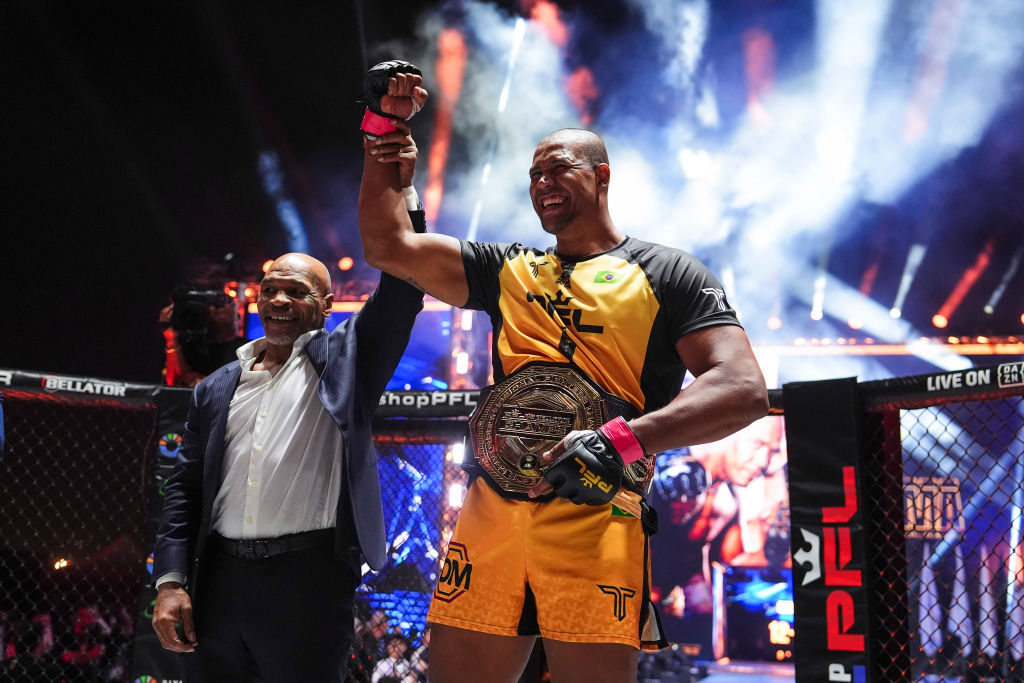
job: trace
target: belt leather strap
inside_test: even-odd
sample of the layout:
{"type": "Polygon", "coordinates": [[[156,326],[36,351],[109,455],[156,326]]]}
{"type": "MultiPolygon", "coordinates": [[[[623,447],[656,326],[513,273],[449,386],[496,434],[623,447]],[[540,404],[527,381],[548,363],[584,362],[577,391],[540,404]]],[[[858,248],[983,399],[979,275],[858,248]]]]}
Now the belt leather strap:
{"type": "Polygon", "coordinates": [[[332,544],[335,536],[335,529],[329,528],[264,539],[229,539],[215,533],[211,535],[208,544],[210,548],[218,552],[243,560],[257,560],[269,558],[300,550],[332,544]]]}

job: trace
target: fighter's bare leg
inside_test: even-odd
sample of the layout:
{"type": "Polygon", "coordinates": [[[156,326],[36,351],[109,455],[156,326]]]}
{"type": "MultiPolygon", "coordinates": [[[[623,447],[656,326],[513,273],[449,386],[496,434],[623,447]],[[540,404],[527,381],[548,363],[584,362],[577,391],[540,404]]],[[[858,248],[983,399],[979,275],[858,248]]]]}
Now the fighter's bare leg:
{"type": "Polygon", "coordinates": [[[639,650],[631,646],[612,643],[573,643],[543,639],[543,645],[552,681],[560,683],[593,683],[593,681],[631,683],[637,681],[638,656],[639,650]]]}
{"type": "Polygon", "coordinates": [[[478,683],[482,681],[497,683],[516,683],[525,667],[532,652],[535,636],[502,636],[472,631],[451,626],[433,623],[431,627],[430,656],[430,683],[478,683]]]}

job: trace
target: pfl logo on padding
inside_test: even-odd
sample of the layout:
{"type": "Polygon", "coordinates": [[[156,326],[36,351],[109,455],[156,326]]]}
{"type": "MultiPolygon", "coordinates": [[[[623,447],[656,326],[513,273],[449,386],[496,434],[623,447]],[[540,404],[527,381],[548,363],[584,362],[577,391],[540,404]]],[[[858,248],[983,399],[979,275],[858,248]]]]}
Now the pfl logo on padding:
{"type": "Polygon", "coordinates": [[[451,542],[449,546],[439,579],[434,592],[436,598],[445,602],[451,602],[470,589],[472,566],[468,556],[468,550],[463,543],[451,542]]]}

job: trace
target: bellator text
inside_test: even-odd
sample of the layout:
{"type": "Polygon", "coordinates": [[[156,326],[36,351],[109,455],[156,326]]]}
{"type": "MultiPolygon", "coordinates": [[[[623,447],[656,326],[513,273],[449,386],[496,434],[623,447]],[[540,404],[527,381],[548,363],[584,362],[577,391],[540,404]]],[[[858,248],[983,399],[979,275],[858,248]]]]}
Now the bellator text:
{"type": "Polygon", "coordinates": [[[124,397],[127,386],[123,383],[95,380],[84,380],[53,375],[47,375],[42,378],[42,388],[46,391],[52,393],[59,391],[64,391],[109,396],[117,396],[124,397]]]}

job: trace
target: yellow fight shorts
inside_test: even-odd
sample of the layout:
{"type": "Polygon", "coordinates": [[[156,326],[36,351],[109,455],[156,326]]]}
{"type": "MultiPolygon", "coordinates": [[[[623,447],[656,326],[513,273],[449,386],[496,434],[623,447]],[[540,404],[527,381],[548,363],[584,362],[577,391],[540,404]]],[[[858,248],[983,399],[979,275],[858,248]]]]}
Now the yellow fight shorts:
{"type": "Polygon", "coordinates": [[[503,636],[536,635],[555,640],[573,642],[619,643],[652,650],[665,645],[656,613],[649,597],[650,575],[648,541],[640,517],[640,497],[635,493],[622,490],[611,504],[600,506],[577,505],[559,498],[544,503],[505,499],[478,477],[469,488],[433,594],[427,621],[503,636]]]}

